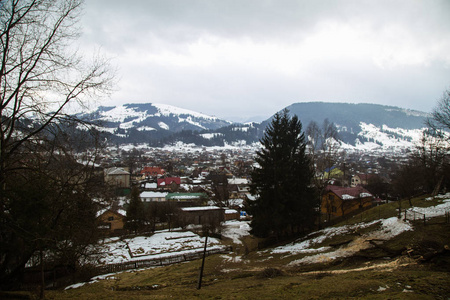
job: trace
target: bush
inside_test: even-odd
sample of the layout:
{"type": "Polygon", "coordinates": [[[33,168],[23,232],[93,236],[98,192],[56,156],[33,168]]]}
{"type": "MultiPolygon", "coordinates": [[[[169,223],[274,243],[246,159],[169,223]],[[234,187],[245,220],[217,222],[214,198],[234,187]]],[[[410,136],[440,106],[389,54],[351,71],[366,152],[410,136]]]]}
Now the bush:
{"type": "Polygon", "coordinates": [[[280,269],[276,268],[266,268],[261,272],[260,277],[263,278],[272,278],[282,276],[284,275],[282,271],[280,269]]]}

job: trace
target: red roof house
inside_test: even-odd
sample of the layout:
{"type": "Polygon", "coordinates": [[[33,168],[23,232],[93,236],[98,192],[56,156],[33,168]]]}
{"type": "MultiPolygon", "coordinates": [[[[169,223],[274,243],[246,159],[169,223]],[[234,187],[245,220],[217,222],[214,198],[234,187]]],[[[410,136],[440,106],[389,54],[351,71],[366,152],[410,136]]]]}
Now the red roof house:
{"type": "Polygon", "coordinates": [[[168,177],[164,178],[158,178],[157,181],[158,188],[165,188],[173,190],[180,186],[181,182],[181,178],[179,177],[168,177]]]}
{"type": "Polygon", "coordinates": [[[147,177],[153,176],[164,175],[165,173],[164,169],[163,169],[159,167],[144,167],[144,168],[140,173],[146,176],[147,177]]]}

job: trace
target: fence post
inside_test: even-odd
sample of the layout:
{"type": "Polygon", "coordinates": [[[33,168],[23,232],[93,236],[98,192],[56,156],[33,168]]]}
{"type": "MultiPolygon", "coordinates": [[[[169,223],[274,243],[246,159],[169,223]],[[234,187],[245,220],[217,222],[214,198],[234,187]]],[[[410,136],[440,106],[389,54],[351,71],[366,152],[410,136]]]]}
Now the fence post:
{"type": "Polygon", "coordinates": [[[425,214],[423,215],[424,225],[426,225],[426,219],[425,214]]]}
{"type": "Polygon", "coordinates": [[[204,248],[202,260],[202,262],[199,275],[198,284],[197,289],[201,289],[202,280],[204,267],[205,259],[207,248],[208,232],[206,232],[204,248]]]}

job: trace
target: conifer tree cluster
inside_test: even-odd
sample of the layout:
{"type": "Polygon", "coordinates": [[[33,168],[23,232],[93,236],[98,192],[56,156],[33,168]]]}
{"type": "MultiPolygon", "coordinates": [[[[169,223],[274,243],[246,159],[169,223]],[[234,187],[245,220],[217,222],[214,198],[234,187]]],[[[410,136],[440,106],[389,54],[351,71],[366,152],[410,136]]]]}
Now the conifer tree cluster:
{"type": "Polygon", "coordinates": [[[140,198],[140,192],[138,187],[134,186],[131,191],[130,200],[127,209],[127,215],[126,219],[125,228],[130,230],[135,233],[139,231],[144,227],[145,223],[145,217],[144,206],[140,198]]]}
{"type": "Polygon", "coordinates": [[[313,225],[314,219],[314,190],[311,185],[313,174],[310,163],[305,151],[306,147],[305,137],[302,131],[302,125],[297,116],[290,117],[287,109],[276,114],[268,126],[264,135],[260,141],[263,147],[257,153],[256,162],[260,165],[252,171],[251,193],[256,196],[256,200],[248,202],[248,211],[253,217],[251,224],[253,234],[260,237],[274,236],[278,238],[298,233],[313,225]]]}

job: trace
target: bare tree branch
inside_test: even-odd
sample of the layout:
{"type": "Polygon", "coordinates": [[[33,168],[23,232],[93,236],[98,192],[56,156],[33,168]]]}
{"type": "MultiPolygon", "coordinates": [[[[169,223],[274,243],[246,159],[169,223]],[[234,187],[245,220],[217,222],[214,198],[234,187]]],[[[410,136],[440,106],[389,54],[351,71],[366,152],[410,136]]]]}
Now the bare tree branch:
{"type": "Polygon", "coordinates": [[[2,183],[7,166],[8,159],[25,142],[42,132],[46,127],[55,122],[69,103],[76,102],[81,104],[87,97],[109,92],[113,77],[107,60],[97,58],[92,64],[84,65],[83,60],[71,47],[71,43],[80,35],[77,26],[82,0],[7,0],[0,5],[0,45],[2,50],[0,60],[0,183],[2,183]],[[17,125],[26,118],[36,120],[34,126],[26,127],[17,125]]]}

